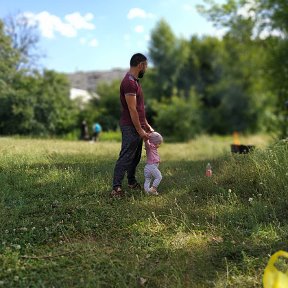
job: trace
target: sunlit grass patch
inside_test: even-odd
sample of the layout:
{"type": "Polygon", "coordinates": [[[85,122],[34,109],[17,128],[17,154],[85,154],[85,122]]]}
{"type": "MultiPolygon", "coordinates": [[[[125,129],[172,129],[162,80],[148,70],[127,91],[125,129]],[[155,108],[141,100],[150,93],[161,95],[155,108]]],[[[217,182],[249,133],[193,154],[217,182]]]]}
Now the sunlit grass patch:
{"type": "MultiPolygon", "coordinates": [[[[231,137],[203,136],[188,143],[164,143],[159,150],[162,160],[160,167],[163,177],[159,190],[159,197],[151,197],[142,192],[128,190],[126,179],[122,185],[127,195],[124,199],[116,200],[109,197],[114,166],[121,145],[117,142],[87,142],[1,138],[0,143],[0,264],[4,269],[0,271],[0,285],[10,287],[139,287],[140,283],[147,287],[260,287],[263,271],[270,254],[280,249],[288,250],[287,238],[288,202],[286,195],[288,190],[287,144],[281,142],[270,146],[254,136],[248,142],[257,146],[257,150],[245,155],[230,154],[231,137]],[[212,164],[213,177],[205,177],[205,168],[208,161],[212,164]]],[[[143,183],[145,158],[144,153],[138,169],[138,180],[143,183]]]]}
{"type": "MultiPolygon", "coordinates": [[[[217,238],[213,236],[210,240],[210,234],[209,236],[200,231],[196,231],[187,233],[180,231],[175,234],[170,236],[166,241],[167,248],[174,250],[181,249],[187,249],[191,250],[198,249],[206,249],[204,248],[209,246],[208,245],[211,239],[217,241],[217,238]]],[[[220,238],[218,240],[221,241],[220,238]]]]}
{"type": "Polygon", "coordinates": [[[251,234],[251,241],[255,242],[254,243],[259,245],[259,244],[267,242],[274,243],[281,240],[281,235],[277,230],[279,229],[275,229],[275,225],[276,223],[265,225],[261,224],[263,225],[256,226],[253,230],[251,234]]]}

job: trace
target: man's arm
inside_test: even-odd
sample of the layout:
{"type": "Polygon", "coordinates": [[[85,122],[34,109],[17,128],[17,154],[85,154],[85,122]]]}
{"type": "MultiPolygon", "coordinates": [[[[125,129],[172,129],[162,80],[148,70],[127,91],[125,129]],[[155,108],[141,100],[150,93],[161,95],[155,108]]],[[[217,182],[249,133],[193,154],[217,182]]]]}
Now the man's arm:
{"type": "Polygon", "coordinates": [[[136,95],[132,94],[127,94],[126,93],[125,98],[129,111],[133,124],[137,132],[143,140],[145,140],[149,138],[147,133],[145,132],[141,126],[139,119],[139,116],[136,107],[136,95]]]}
{"type": "Polygon", "coordinates": [[[154,130],[152,127],[151,127],[146,118],[145,119],[145,124],[146,132],[150,133],[155,131],[154,130]]]}

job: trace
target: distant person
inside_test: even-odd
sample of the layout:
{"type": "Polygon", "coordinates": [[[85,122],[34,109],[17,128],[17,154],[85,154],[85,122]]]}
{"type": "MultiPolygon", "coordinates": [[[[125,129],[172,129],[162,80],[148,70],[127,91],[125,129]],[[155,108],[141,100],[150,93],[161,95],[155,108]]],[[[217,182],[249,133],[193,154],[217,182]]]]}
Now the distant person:
{"type": "Polygon", "coordinates": [[[153,133],[149,134],[149,139],[145,141],[146,158],[146,164],[144,170],[145,181],[144,184],[144,189],[147,194],[158,196],[158,187],[162,179],[162,175],[159,169],[160,157],[158,151],[158,149],[163,141],[163,138],[159,133],[155,132],[151,132],[153,133]],[[152,181],[152,187],[151,185],[150,187],[151,183],[152,181]]]}
{"type": "Polygon", "coordinates": [[[154,131],[147,121],[144,106],[144,98],[139,79],[143,77],[147,68],[147,59],[143,54],[137,53],[132,56],[130,60],[130,69],[124,77],[120,86],[120,98],[121,108],[120,127],[122,135],[122,144],[118,159],[114,168],[113,183],[113,188],[111,194],[112,197],[121,197],[125,195],[122,189],[122,182],[126,172],[127,174],[128,186],[132,189],[141,189],[141,185],[137,181],[135,176],[137,165],[139,164],[141,157],[143,140],[148,140],[149,132],[154,131]]]}
{"type": "Polygon", "coordinates": [[[102,128],[100,124],[99,123],[95,123],[93,126],[93,134],[92,141],[97,142],[99,140],[99,136],[102,131],[102,128]]]}
{"type": "Polygon", "coordinates": [[[81,140],[85,140],[85,141],[89,140],[90,136],[89,135],[88,126],[86,120],[83,120],[81,124],[80,130],[81,130],[80,138],[81,140]]]}

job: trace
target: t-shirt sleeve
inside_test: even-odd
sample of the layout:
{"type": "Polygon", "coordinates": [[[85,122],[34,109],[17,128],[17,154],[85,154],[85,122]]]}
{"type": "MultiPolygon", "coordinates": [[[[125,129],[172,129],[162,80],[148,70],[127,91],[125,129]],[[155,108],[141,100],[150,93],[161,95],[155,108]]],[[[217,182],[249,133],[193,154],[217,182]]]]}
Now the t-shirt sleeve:
{"type": "Polygon", "coordinates": [[[124,95],[131,94],[136,95],[137,93],[138,86],[137,85],[135,80],[127,79],[127,82],[126,80],[124,84],[123,82],[123,86],[122,89],[124,90],[122,90],[124,95]]]}

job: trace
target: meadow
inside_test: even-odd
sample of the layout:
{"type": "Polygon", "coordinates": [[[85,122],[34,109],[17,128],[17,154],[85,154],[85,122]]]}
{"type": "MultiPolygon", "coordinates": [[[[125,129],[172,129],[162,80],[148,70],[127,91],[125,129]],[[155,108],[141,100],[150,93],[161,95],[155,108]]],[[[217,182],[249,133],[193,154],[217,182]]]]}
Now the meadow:
{"type": "MultiPolygon", "coordinates": [[[[243,136],[242,143],[257,145],[256,149],[248,154],[231,154],[230,147],[233,137],[203,136],[185,143],[164,143],[159,150],[162,161],[160,168],[163,178],[159,191],[161,195],[157,197],[149,196],[140,191],[129,191],[125,181],[122,185],[128,195],[123,199],[113,199],[109,198],[113,170],[120,148],[120,142],[104,141],[93,143],[76,141],[0,138],[0,287],[174,287],[262,287],[263,272],[271,254],[281,249],[288,251],[288,146],[287,141],[275,141],[267,136],[243,136]],[[208,162],[212,165],[213,177],[205,177],[205,167],[208,162]]],[[[143,183],[143,171],[145,159],[144,154],[138,168],[138,180],[143,183]]]]}

